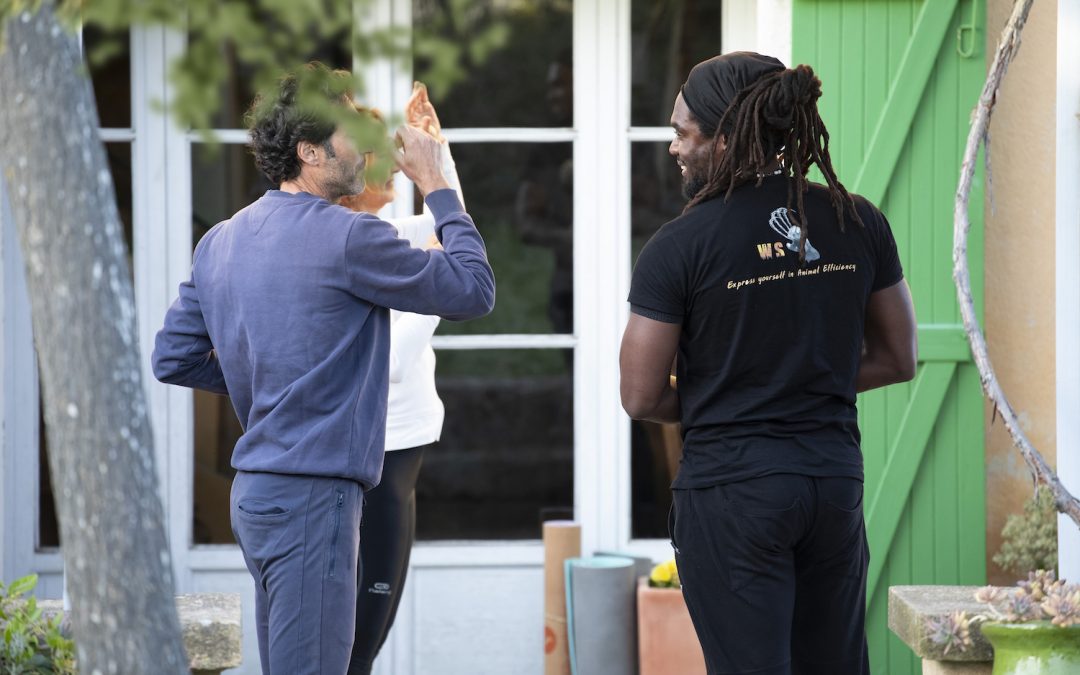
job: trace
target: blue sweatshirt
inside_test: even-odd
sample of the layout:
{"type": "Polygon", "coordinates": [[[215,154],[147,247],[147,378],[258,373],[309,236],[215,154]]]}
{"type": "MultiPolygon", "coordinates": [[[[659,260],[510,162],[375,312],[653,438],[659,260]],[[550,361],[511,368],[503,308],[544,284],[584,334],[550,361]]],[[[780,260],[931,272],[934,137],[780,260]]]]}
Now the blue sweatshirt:
{"type": "Polygon", "coordinates": [[[195,249],[190,281],[184,282],[157,335],[152,361],[155,376],[161,381],[229,395],[245,431],[233,450],[232,464],[237,470],[350,478],[369,488],[379,483],[384,452],[390,335],[389,308],[459,320],[487,315],[494,305],[495,285],[482,240],[452,189],[433,191],[426,199],[445,251],[413,249],[390,224],[368,214],[360,214],[307,193],[294,194],[273,190],[208,232],[195,249]]]}

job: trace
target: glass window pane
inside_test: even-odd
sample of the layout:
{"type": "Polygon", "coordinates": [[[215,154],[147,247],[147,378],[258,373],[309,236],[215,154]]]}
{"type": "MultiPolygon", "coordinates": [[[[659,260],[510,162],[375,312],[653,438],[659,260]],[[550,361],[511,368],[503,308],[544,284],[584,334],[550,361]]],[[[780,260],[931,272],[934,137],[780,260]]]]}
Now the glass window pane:
{"type": "MultiPolygon", "coordinates": [[[[664,425],[634,420],[631,432],[631,501],[632,538],[664,538],[668,536],[667,517],[671,502],[670,486],[681,456],[681,440],[677,425],[664,425]]],[[[638,253],[651,236],[665,223],[679,215],[686,201],[681,194],[681,175],[674,160],[668,153],[666,143],[642,142],[631,145],[631,174],[632,260],[636,260],[638,253]]]]}
{"type": "Polygon", "coordinates": [[[646,0],[633,0],[631,7],[631,59],[632,97],[631,122],[633,126],[668,126],[673,102],[690,69],[699,62],[721,53],[721,26],[722,2],[653,2],[646,0]]]}
{"type": "MultiPolygon", "coordinates": [[[[194,397],[194,460],[193,539],[195,544],[226,544],[234,542],[229,518],[229,493],[234,472],[230,464],[233,447],[243,432],[229,398],[195,390],[194,397]]],[[[192,247],[212,227],[254,201],[271,187],[255,166],[246,145],[209,146],[197,143],[192,145],[192,247]]]]}
{"type": "Polygon", "coordinates": [[[668,516],[672,501],[670,486],[677,471],[682,446],[678,424],[662,424],[646,421],[632,420],[631,433],[631,538],[668,538],[668,516]]]}
{"type": "Polygon", "coordinates": [[[436,384],[447,411],[441,439],[424,457],[417,490],[417,535],[420,540],[539,539],[543,520],[573,517],[573,350],[491,350],[463,351],[441,350],[437,353],[436,384]]]}
{"type": "Polygon", "coordinates": [[[263,195],[266,190],[274,188],[257,168],[247,145],[225,144],[215,146],[192,143],[192,234],[194,246],[208,230],[218,223],[228,218],[263,195]]]}
{"type": "Polygon", "coordinates": [[[572,125],[572,3],[568,0],[477,0],[470,2],[444,2],[440,0],[412,0],[415,78],[427,82],[442,123],[447,127],[563,127],[572,125]]]}
{"type": "Polygon", "coordinates": [[[573,331],[573,214],[572,144],[567,143],[517,143],[473,144],[457,143],[452,148],[468,212],[474,219],[485,241],[498,286],[498,299],[493,312],[485,318],[467,322],[441,322],[438,334],[569,333],[573,331]]]}
{"type": "Polygon", "coordinates": [[[123,227],[123,233],[127,249],[129,272],[133,276],[133,207],[132,156],[131,144],[126,142],[105,143],[107,159],[113,180],[119,214],[123,227]]]}
{"type": "Polygon", "coordinates": [[[665,223],[680,215],[687,201],[682,194],[682,176],[675,160],[668,152],[668,142],[638,142],[631,144],[631,210],[632,262],[635,261],[640,250],[652,235],[665,223]]]}
{"type": "Polygon", "coordinates": [[[44,416],[44,401],[39,391],[39,454],[38,533],[37,550],[54,549],[60,547],[60,533],[51,476],[51,471],[48,461],[48,444],[46,434],[46,426],[44,416]]]}
{"type": "Polygon", "coordinates": [[[231,465],[232,450],[243,431],[229,398],[194,389],[194,456],[193,543],[198,544],[230,544],[235,542],[230,523],[229,499],[232,482],[235,472],[231,465]]]}
{"type": "Polygon", "coordinates": [[[130,42],[128,31],[106,31],[94,26],[87,26],[83,31],[83,46],[87,61],[98,110],[100,126],[104,128],[131,128],[131,75],[130,42]]]}

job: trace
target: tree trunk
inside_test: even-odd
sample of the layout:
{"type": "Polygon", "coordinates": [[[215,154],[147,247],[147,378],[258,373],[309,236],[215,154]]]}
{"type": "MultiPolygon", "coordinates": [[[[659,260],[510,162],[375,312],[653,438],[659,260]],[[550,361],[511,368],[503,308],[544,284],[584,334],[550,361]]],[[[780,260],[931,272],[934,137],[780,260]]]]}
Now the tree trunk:
{"type": "Polygon", "coordinates": [[[22,246],[40,368],[45,415],[72,614],[70,618],[81,673],[187,673],[174,597],[174,586],[138,350],[134,296],[112,181],[97,130],[98,122],[92,89],[84,70],[76,36],[58,25],[50,3],[39,11],[10,17],[3,29],[5,37],[0,55],[0,161],[22,246]]]}

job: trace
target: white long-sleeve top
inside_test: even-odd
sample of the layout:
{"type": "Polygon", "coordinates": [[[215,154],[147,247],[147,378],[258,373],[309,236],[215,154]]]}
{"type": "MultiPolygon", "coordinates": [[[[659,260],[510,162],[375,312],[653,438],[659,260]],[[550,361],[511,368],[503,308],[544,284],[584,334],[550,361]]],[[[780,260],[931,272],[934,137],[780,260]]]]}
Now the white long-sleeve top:
{"type": "MultiPolygon", "coordinates": [[[[439,322],[439,317],[422,315],[391,310],[391,337],[388,410],[385,449],[389,451],[417,447],[437,441],[440,437],[444,419],[444,406],[436,391],[434,378],[436,358],[430,341],[439,322]]],[[[389,220],[398,230],[401,238],[408,239],[414,247],[424,247],[434,232],[435,219],[425,205],[424,214],[389,220]]],[[[442,170],[451,188],[455,190],[464,205],[460,182],[448,143],[442,144],[442,170]]]]}

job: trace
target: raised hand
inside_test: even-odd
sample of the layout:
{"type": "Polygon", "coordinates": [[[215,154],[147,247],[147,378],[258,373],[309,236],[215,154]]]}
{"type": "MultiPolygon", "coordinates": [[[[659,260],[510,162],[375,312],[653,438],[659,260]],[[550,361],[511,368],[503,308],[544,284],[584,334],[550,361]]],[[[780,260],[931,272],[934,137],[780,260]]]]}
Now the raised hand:
{"type": "Polygon", "coordinates": [[[446,141],[441,132],[441,125],[434,107],[429,98],[426,86],[422,82],[416,81],[413,86],[413,91],[405,107],[405,118],[408,125],[426,132],[441,143],[446,141]]]}
{"type": "Polygon", "coordinates": [[[397,131],[396,139],[402,150],[396,157],[397,165],[425,196],[433,191],[449,187],[441,169],[441,146],[434,136],[412,126],[403,126],[397,131]]]}

